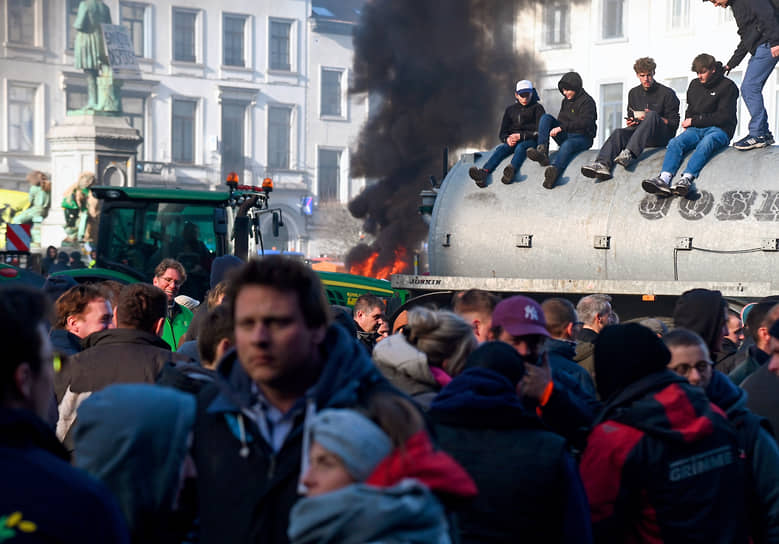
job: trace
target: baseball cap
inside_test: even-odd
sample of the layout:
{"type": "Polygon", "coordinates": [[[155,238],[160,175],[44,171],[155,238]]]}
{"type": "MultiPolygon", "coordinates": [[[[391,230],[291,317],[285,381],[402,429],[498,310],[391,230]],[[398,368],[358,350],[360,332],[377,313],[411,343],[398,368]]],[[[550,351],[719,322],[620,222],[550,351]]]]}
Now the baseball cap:
{"type": "Polygon", "coordinates": [[[513,336],[520,336],[534,334],[542,335],[548,337],[550,336],[546,328],[545,316],[540,305],[534,300],[528,297],[518,295],[506,299],[498,303],[492,315],[492,325],[500,327],[513,336]]]}
{"type": "Polygon", "coordinates": [[[519,80],[516,85],[516,93],[527,92],[531,92],[534,90],[532,82],[528,80],[519,80]]]}

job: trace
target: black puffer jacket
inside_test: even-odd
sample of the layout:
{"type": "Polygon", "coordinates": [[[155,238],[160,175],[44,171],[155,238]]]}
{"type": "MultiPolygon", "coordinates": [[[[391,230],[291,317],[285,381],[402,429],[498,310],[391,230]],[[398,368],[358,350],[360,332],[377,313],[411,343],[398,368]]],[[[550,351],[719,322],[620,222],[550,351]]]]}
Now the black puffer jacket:
{"type": "Polygon", "coordinates": [[[771,0],[730,0],[728,4],[732,8],[734,18],[738,27],[738,32],[741,39],[727,65],[731,70],[743,60],[747,52],[754,54],[758,45],[765,43],[772,47],[779,44],[779,24],[777,20],[777,15],[771,0]]]}
{"type": "Polygon", "coordinates": [[[564,74],[558,83],[558,89],[562,95],[565,87],[577,92],[572,100],[563,97],[559,114],[557,118],[563,130],[568,133],[586,135],[593,139],[597,132],[597,108],[594,100],[583,88],[581,76],[576,72],[569,72],[564,74]]]}
{"type": "Polygon", "coordinates": [[[518,102],[510,106],[505,110],[501,125],[499,137],[504,144],[510,134],[519,133],[521,137],[520,141],[531,139],[537,137],[538,125],[541,117],[545,112],[544,107],[538,102],[539,98],[535,88],[530,101],[526,107],[518,102]]]}
{"type": "Polygon", "coordinates": [[[698,78],[693,79],[688,88],[687,95],[687,109],[684,117],[692,119],[692,126],[697,128],[718,127],[725,131],[729,138],[733,137],[738,122],[737,117],[737,103],[739,91],[735,83],[728,78],[724,77],[723,67],[721,63],[717,61],[715,72],[706,84],[702,84],[698,78]]]}

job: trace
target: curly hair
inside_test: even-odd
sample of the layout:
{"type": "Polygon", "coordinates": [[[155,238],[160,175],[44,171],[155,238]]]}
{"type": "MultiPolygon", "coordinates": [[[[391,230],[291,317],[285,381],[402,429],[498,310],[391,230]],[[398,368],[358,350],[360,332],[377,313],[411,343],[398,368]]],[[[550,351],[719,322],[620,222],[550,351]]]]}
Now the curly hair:
{"type": "Polygon", "coordinates": [[[656,63],[653,58],[647,57],[643,57],[636,60],[634,64],[633,68],[636,74],[643,73],[647,73],[654,74],[656,69],[656,63]]]}

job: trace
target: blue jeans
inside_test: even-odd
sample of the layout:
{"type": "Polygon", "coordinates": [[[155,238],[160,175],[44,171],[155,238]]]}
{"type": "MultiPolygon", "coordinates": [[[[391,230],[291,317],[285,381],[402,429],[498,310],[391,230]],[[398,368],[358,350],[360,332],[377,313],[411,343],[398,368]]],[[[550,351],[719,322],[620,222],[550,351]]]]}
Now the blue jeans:
{"type": "Polygon", "coordinates": [[[764,104],[762,93],[763,88],[767,80],[773,72],[779,58],[772,57],[769,43],[765,43],[757,47],[755,54],[751,56],[741,84],[741,93],[751,117],[749,124],[749,136],[764,136],[770,134],[767,114],[764,104]]]}
{"type": "Polygon", "coordinates": [[[490,172],[494,170],[502,160],[513,153],[511,164],[514,167],[515,173],[519,171],[519,169],[526,157],[526,150],[537,145],[535,138],[518,142],[514,147],[509,146],[508,144],[504,143],[496,147],[488,160],[485,164],[483,168],[490,172]]]}
{"type": "Polygon", "coordinates": [[[688,173],[697,177],[704,166],[716,152],[728,146],[729,138],[723,130],[717,127],[707,127],[703,128],[689,127],[679,135],[669,141],[661,170],[675,174],[682,161],[684,154],[693,149],[695,150],[689,160],[684,173],[688,173]]]}
{"type": "MultiPolygon", "coordinates": [[[[550,164],[556,166],[560,175],[574,157],[579,153],[590,148],[594,140],[587,135],[576,133],[569,133],[562,131],[554,138],[560,147],[555,156],[550,158],[550,164]]],[[[547,146],[548,150],[549,140],[549,134],[552,129],[560,126],[559,121],[553,116],[549,114],[544,114],[541,118],[539,122],[538,144],[547,146]]]]}

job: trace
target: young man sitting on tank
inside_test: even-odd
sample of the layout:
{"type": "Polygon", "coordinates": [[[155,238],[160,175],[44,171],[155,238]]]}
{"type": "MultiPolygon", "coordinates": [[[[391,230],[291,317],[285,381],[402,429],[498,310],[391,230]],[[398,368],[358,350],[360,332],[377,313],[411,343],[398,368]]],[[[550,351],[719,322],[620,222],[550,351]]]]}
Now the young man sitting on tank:
{"type": "Polygon", "coordinates": [[[615,129],[603,145],[594,163],[583,166],[580,170],[584,176],[604,180],[612,179],[611,173],[614,162],[627,169],[646,147],[664,147],[675,134],[680,121],[679,109],[680,103],[674,91],[670,88],[659,83],[654,79],[656,64],[652,58],[644,57],[636,60],[633,68],[641,84],[629,90],[626,123],[627,127],[615,129]]]}
{"type": "Polygon", "coordinates": [[[689,193],[693,181],[714,154],[728,146],[737,125],[737,101],[739,94],[736,84],[725,76],[722,64],[709,54],[700,54],[694,58],[691,69],[698,74],[698,78],[692,80],[687,91],[687,108],[681,126],[685,129],[682,133],[669,141],[661,172],[658,176],[642,181],[642,188],[647,192],[663,197],[675,195],[685,197],[689,193]],[[671,181],[681,164],[684,154],[694,150],[681,177],[672,184],[671,181]]]}
{"type": "Polygon", "coordinates": [[[548,189],[553,189],[560,175],[576,155],[592,146],[596,131],[597,111],[595,101],[583,88],[582,77],[576,72],[565,73],[558,83],[558,88],[563,97],[559,113],[557,118],[549,114],[544,114],[539,122],[538,147],[527,149],[527,157],[545,166],[543,186],[548,189]],[[558,152],[549,160],[549,137],[553,137],[559,146],[558,152]]]}
{"type": "Polygon", "coordinates": [[[508,107],[504,113],[499,134],[499,138],[503,143],[496,148],[482,168],[474,166],[470,168],[469,174],[479,188],[487,187],[486,178],[498,165],[503,159],[513,154],[510,164],[504,168],[501,180],[503,184],[511,184],[525,158],[527,149],[537,146],[537,140],[539,121],[545,112],[544,107],[540,104],[538,95],[530,80],[522,80],[517,82],[515,90],[516,103],[508,107]]]}

